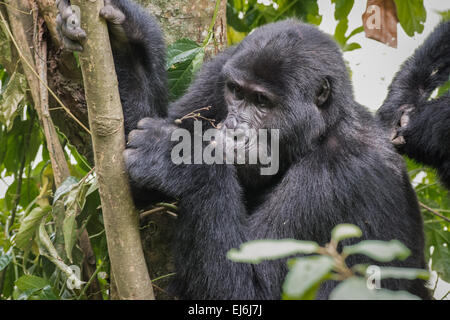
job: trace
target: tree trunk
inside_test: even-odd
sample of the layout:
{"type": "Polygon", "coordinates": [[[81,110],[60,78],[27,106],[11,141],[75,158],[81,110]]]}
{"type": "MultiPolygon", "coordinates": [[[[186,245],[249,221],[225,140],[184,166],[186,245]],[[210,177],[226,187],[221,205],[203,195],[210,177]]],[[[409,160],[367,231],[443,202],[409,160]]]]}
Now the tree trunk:
{"type": "MultiPolygon", "coordinates": [[[[162,0],[138,0],[145,7],[158,19],[165,33],[166,42],[169,44],[181,38],[187,38],[202,43],[207,35],[209,26],[212,19],[215,7],[215,0],[176,0],[172,1],[162,0]]],[[[226,0],[220,1],[220,8],[214,28],[214,37],[209,46],[208,51],[213,55],[224,49],[227,43],[226,32],[226,0]]]]}

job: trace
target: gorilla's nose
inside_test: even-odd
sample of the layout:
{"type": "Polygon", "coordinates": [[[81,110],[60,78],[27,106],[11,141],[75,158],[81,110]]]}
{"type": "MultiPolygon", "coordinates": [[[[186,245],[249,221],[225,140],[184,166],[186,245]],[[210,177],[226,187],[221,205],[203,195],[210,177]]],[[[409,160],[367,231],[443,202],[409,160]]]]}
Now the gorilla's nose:
{"type": "Polygon", "coordinates": [[[238,126],[238,122],[236,118],[234,116],[230,116],[225,120],[224,124],[226,128],[230,129],[234,129],[238,126]]]}

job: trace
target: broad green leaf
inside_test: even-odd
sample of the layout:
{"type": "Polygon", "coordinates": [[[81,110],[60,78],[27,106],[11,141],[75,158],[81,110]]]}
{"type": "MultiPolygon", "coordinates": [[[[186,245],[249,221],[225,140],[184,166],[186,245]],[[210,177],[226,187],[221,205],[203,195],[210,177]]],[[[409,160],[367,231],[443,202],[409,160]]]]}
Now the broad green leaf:
{"type": "Polygon", "coordinates": [[[54,203],[62,196],[66,194],[76,187],[78,183],[78,179],[74,178],[76,177],[69,176],[57,189],[55,192],[53,200],[53,204],[54,203]]]}
{"type": "Polygon", "coordinates": [[[426,280],[430,278],[430,274],[427,270],[412,268],[407,268],[385,267],[379,267],[381,273],[380,274],[380,278],[383,279],[393,278],[398,279],[407,279],[411,280],[418,279],[422,279],[426,280]]]}
{"type": "Polygon", "coordinates": [[[358,238],[362,236],[362,232],[360,228],[354,225],[350,224],[340,224],[333,228],[331,235],[331,239],[335,242],[337,243],[343,240],[349,238],[358,238]]]}
{"type": "Polygon", "coordinates": [[[420,300],[420,298],[405,291],[393,291],[385,289],[377,289],[369,290],[365,279],[361,278],[352,277],[342,282],[331,292],[330,296],[330,300],[420,300]]]}
{"type": "Polygon", "coordinates": [[[167,62],[166,69],[169,70],[174,66],[179,63],[187,61],[191,61],[204,49],[194,41],[187,39],[180,39],[175,42],[168,47],[167,52],[167,62]]]}
{"type": "Polygon", "coordinates": [[[449,247],[450,241],[450,232],[442,229],[439,225],[425,225],[427,245],[434,248],[430,258],[432,259],[431,269],[437,272],[440,278],[447,282],[450,282],[450,251],[449,247]]]}
{"type": "Polygon", "coordinates": [[[37,300],[60,300],[58,296],[56,296],[51,287],[51,286],[47,285],[49,286],[45,286],[38,295],[37,298],[37,300]]]}
{"type": "Polygon", "coordinates": [[[39,226],[42,219],[50,212],[51,208],[50,206],[43,208],[39,207],[33,209],[23,220],[21,224],[18,232],[14,240],[18,248],[25,249],[30,243],[35,234],[35,232],[39,226]]]}
{"type": "Polygon", "coordinates": [[[410,37],[414,36],[415,32],[422,33],[427,15],[425,8],[423,4],[423,0],[394,0],[396,5],[398,18],[401,25],[404,30],[410,37]]]}
{"type": "Polygon", "coordinates": [[[76,218],[83,208],[85,204],[86,200],[86,193],[91,185],[84,180],[80,183],[68,193],[65,199],[65,204],[66,208],[65,217],[63,223],[63,231],[65,248],[67,256],[71,262],[73,261],[72,256],[72,250],[76,242],[77,238],[77,225],[76,218]]]}
{"type": "Polygon", "coordinates": [[[16,71],[14,72],[9,81],[6,85],[6,90],[1,94],[0,99],[0,122],[4,124],[7,128],[8,131],[12,128],[14,119],[18,114],[21,108],[21,103],[24,101],[27,87],[27,83],[26,79],[24,75],[16,71]]]}
{"type": "Polygon", "coordinates": [[[316,292],[319,287],[321,281],[329,275],[333,267],[333,258],[326,256],[312,256],[308,257],[296,258],[291,265],[290,270],[286,277],[283,287],[283,299],[314,299],[316,292]]]}
{"type": "Polygon", "coordinates": [[[407,258],[410,254],[410,250],[400,242],[397,240],[386,241],[372,240],[366,240],[351,246],[344,247],[343,253],[350,255],[355,254],[363,254],[377,261],[384,262],[388,262],[397,259],[403,260],[407,258]]]}
{"type": "Polygon", "coordinates": [[[30,297],[39,291],[41,290],[38,288],[32,288],[34,289],[29,289],[22,292],[19,295],[16,299],[17,300],[26,300],[30,299],[30,297]]]}
{"type": "Polygon", "coordinates": [[[8,252],[3,254],[3,253],[4,252],[0,251],[2,254],[0,257],[0,271],[4,270],[9,264],[12,260],[12,251],[8,251],[8,252]]]}
{"type": "Polygon", "coordinates": [[[203,60],[204,54],[204,49],[202,48],[195,56],[191,56],[190,59],[176,64],[169,68],[168,73],[168,81],[171,100],[175,100],[182,96],[191,83],[195,73],[200,67],[203,60]]]}
{"type": "Polygon", "coordinates": [[[24,291],[36,289],[41,289],[49,285],[49,281],[45,279],[37,276],[31,275],[22,275],[15,283],[19,290],[24,291]]]}
{"type": "Polygon", "coordinates": [[[282,240],[256,240],[245,243],[240,246],[240,249],[233,249],[229,250],[227,256],[230,260],[238,262],[259,263],[264,260],[273,260],[288,257],[297,254],[308,254],[315,253],[319,247],[317,243],[308,241],[302,241],[290,239],[286,239],[282,240]]]}

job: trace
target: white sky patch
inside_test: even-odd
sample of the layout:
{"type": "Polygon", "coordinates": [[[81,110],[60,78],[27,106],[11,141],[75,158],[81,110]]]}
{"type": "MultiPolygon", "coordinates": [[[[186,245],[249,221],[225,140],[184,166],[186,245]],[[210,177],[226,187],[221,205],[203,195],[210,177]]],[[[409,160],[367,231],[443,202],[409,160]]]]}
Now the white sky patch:
{"type": "Polygon", "coordinates": [[[427,174],[426,172],[422,171],[420,171],[414,178],[411,183],[415,189],[419,184],[423,183],[424,178],[426,178],[427,174]]]}
{"type": "MultiPolygon", "coordinates": [[[[386,96],[388,87],[400,66],[426,38],[440,21],[441,17],[437,12],[440,11],[445,11],[450,9],[450,1],[434,0],[428,0],[423,2],[427,12],[427,17],[424,26],[424,31],[420,34],[410,37],[403,31],[402,27],[398,23],[398,49],[392,48],[384,44],[371,39],[366,38],[364,32],[352,37],[350,41],[359,43],[363,48],[344,53],[344,58],[349,62],[352,73],[352,80],[354,88],[355,99],[361,104],[373,111],[377,110],[381,105],[386,96]]],[[[328,0],[318,0],[319,12],[323,17],[320,29],[330,34],[334,34],[337,23],[334,19],[334,5],[328,0]]],[[[362,25],[362,15],[366,7],[366,1],[355,1],[354,6],[348,17],[349,23],[348,33],[362,25]]]]}

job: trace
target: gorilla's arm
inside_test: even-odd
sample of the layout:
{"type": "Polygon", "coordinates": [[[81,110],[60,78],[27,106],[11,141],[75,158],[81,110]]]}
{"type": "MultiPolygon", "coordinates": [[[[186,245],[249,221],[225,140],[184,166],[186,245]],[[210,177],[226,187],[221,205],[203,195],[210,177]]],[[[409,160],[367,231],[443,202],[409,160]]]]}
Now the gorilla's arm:
{"type": "MultiPolygon", "coordinates": [[[[384,173],[401,163],[398,155],[391,151],[392,159],[381,158],[375,148],[354,141],[335,149],[325,145],[298,163],[292,165],[259,206],[249,213],[243,199],[244,190],[236,176],[236,167],[221,164],[215,165],[174,165],[170,158],[170,133],[176,127],[159,119],[144,119],[130,135],[129,147],[125,152],[126,161],[131,178],[137,182],[147,184],[179,199],[180,212],[175,235],[175,263],[177,274],[173,282],[173,290],[181,298],[212,299],[279,299],[280,287],[286,273],[285,260],[264,262],[255,266],[227,261],[226,252],[232,248],[237,248],[246,241],[257,239],[277,239],[288,238],[317,241],[322,245],[328,242],[332,228],[339,223],[353,223],[363,229],[364,239],[399,240],[410,248],[413,253],[407,260],[390,264],[403,267],[415,267],[423,265],[421,247],[409,234],[420,234],[422,225],[414,222],[421,218],[415,196],[406,174],[402,179],[397,179],[403,169],[397,168],[398,173],[386,177],[384,173]],[[409,232],[400,232],[400,225],[409,232]]],[[[426,298],[419,281],[392,280],[386,286],[391,289],[405,289],[426,298]]],[[[326,299],[336,283],[328,282],[321,287],[318,298],[326,299]]],[[[371,262],[362,256],[355,256],[348,259],[350,265],[371,262]]]]}
{"type": "Polygon", "coordinates": [[[438,99],[428,100],[432,92],[450,78],[450,20],[439,25],[427,39],[402,66],[390,86],[388,96],[379,110],[377,116],[383,126],[390,132],[392,141],[397,147],[399,151],[427,165],[435,167],[438,171],[445,185],[450,188],[450,147],[449,143],[450,131],[450,95],[448,94],[438,99]]]}
{"type": "MultiPolygon", "coordinates": [[[[165,57],[165,46],[162,33],[155,19],[148,14],[138,5],[128,0],[105,0],[105,6],[101,9],[100,14],[108,23],[110,37],[115,66],[119,84],[119,89],[125,120],[125,130],[126,134],[136,127],[137,122],[144,117],[157,116],[162,117],[167,115],[167,93],[165,57]]],[[[66,49],[79,51],[83,50],[82,43],[87,35],[80,27],[78,18],[67,0],[59,0],[57,4],[60,13],[57,19],[58,29],[66,49]]]]}
{"type": "Polygon", "coordinates": [[[402,117],[401,126],[398,130],[398,136],[403,138],[405,141],[397,146],[399,151],[416,160],[437,169],[442,181],[447,188],[450,188],[450,96],[447,95],[438,99],[432,100],[424,104],[411,109],[406,109],[402,117]]]}

